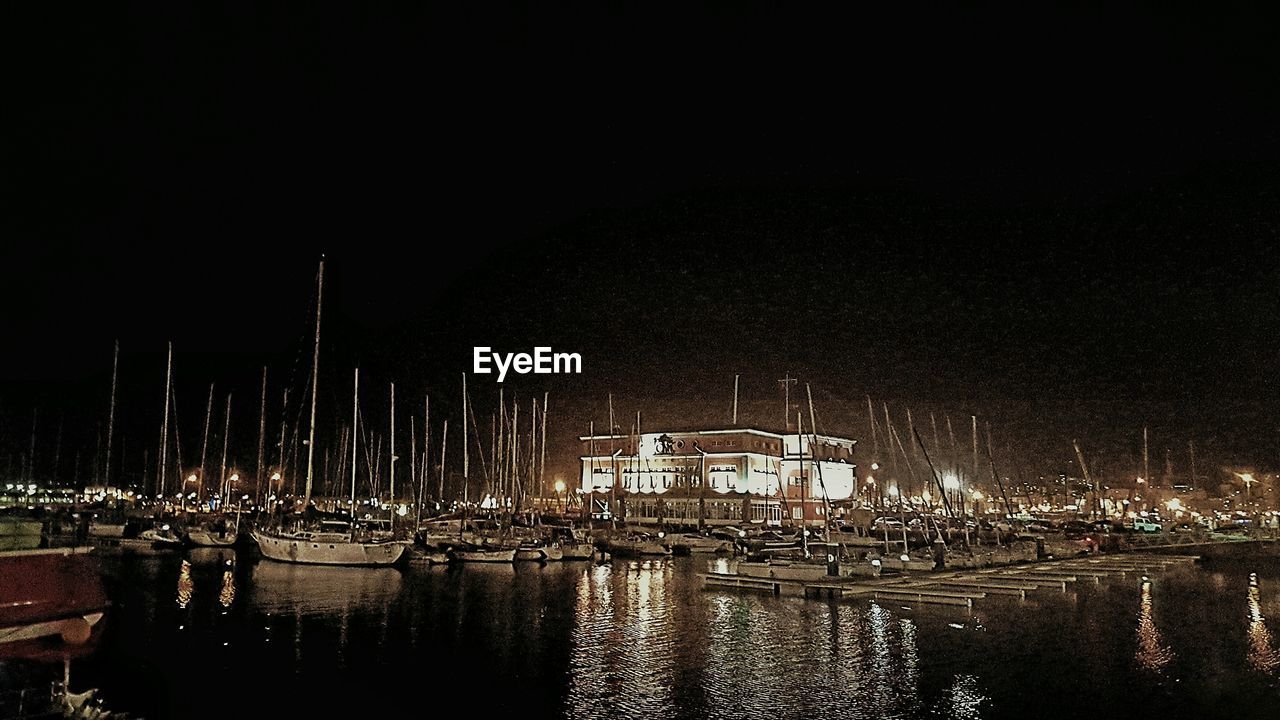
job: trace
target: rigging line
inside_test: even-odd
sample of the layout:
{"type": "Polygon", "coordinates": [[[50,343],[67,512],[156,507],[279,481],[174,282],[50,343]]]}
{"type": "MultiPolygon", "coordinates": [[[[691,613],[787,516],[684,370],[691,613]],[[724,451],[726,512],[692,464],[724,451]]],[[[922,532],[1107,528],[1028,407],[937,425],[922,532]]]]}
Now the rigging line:
{"type": "Polygon", "coordinates": [[[924,445],[919,433],[918,427],[912,430],[916,440],[921,449],[926,461],[929,466],[936,484],[940,497],[949,517],[955,519],[945,488],[940,477],[929,456],[927,449],[924,445]]]}

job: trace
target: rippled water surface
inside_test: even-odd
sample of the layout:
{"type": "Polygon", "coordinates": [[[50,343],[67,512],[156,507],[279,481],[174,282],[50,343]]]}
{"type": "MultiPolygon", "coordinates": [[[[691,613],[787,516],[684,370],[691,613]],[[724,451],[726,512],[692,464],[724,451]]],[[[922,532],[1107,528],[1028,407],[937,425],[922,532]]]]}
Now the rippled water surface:
{"type": "MultiPolygon", "coordinates": [[[[1280,621],[1280,566],[1275,560],[1218,562],[1172,570],[1145,584],[1135,576],[1039,592],[1025,600],[991,596],[972,610],[858,601],[833,602],[702,591],[697,575],[706,561],[686,558],[590,565],[586,563],[389,570],[310,567],[232,559],[224,550],[171,558],[107,559],[108,587],[116,603],[96,651],[72,663],[73,685],[101,687],[112,705],[150,718],[309,717],[427,715],[446,699],[487,716],[505,711],[535,717],[602,718],[1073,718],[1137,712],[1150,717],[1264,717],[1279,708],[1280,640],[1269,626],[1280,621]]],[[[0,681],[11,683],[63,669],[13,662],[0,666],[0,681]]]]}

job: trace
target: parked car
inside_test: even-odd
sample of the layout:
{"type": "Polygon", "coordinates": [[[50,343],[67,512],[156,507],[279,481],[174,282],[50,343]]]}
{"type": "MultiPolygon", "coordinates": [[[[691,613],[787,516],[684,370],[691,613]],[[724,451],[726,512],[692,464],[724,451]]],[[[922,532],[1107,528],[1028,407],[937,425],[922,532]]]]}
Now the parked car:
{"type": "Polygon", "coordinates": [[[1133,520],[1133,529],[1137,532],[1155,533],[1162,531],[1162,526],[1158,523],[1149,518],[1144,518],[1140,517],[1133,520]]]}
{"type": "Polygon", "coordinates": [[[1039,519],[1033,519],[1026,522],[1025,526],[1027,531],[1039,533],[1052,532],[1057,531],[1058,527],[1054,522],[1049,520],[1039,519]]]}

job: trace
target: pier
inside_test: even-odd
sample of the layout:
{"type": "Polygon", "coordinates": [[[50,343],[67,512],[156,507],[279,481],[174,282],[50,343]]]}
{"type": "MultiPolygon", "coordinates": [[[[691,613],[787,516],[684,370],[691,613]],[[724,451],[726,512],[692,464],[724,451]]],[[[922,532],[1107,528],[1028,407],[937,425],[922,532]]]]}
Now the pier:
{"type": "Polygon", "coordinates": [[[1024,600],[1028,594],[1049,589],[1066,591],[1068,584],[1081,582],[1097,584],[1104,579],[1129,575],[1154,575],[1173,567],[1196,562],[1200,556],[1145,553],[1073,558],[978,570],[953,571],[945,570],[876,578],[824,578],[821,582],[773,577],[752,577],[716,572],[700,574],[704,589],[731,589],[755,591],[782,596],[841,599],[869,599],[973,607],[974,602],[990,595],[1011,596],[1024,600]]]}

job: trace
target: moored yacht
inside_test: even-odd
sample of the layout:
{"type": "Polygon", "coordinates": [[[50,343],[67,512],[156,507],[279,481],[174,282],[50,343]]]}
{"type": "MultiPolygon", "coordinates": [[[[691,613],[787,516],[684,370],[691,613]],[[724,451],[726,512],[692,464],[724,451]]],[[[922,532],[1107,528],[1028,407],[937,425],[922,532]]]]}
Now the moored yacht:
{"type": "Polygon", "coordinates": [[[405,550],[404,543],[392,540],[356,540],[345,523],[323,523],[319,530],[304,530],[292,532],[280,531],[255,530],[252,535],[264,557],[282,562],[323,565],[381,566],[393,565],[400,560],[405,550]]]}

